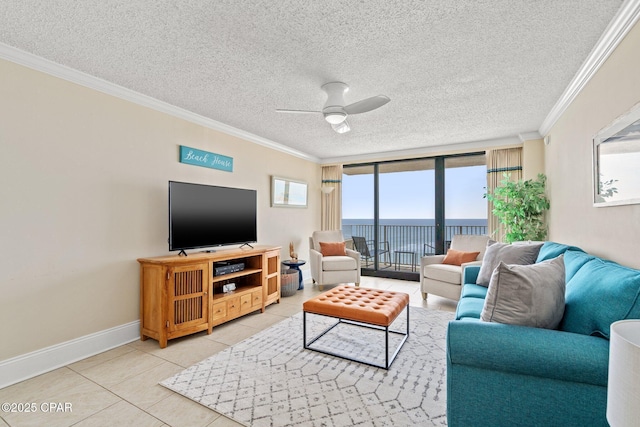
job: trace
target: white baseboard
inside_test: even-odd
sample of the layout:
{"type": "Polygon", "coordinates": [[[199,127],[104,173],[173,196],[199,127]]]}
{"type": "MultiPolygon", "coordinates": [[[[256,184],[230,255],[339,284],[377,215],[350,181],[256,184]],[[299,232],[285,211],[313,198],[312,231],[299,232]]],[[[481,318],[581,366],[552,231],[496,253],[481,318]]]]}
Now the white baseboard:
{"type": "Polygon", "coordinates": [[[140,320],[132,322],[85,336],[2,361],[0,361],[0,389],[19,382],[53,370],[136,340],[140,338],[140,320]]]}

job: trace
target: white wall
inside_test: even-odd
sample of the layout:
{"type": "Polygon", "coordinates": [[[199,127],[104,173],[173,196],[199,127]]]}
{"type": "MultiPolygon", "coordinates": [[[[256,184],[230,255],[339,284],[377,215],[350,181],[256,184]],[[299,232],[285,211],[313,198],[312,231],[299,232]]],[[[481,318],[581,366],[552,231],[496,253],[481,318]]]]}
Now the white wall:
{"type": "Polygon", "coordinates": [[[595,134],[640,101],[640,24],[636,24],[613,53],[552,128],[549,134],[551,143],[546,147],[545,160],[551,206],[549,215],[550,239],[576,245],[594,254],[608,258],[631,267],[640,268],[640,258],[638,254],[638,243],[640,239],[640,205],[634,205],[600,208],[592,207],[592,141],[595,134]]]}
{"type": "Polygon", "coordinates": [[[320,165],[265,147],[6,61],[0,61],[0,174],[0,222],[2,226],[0,284],[0,361],[139,320],[139,270],[136,258],[168,254],[167,235],[167,181],[174,180],[255,189],[258,193],[258,243],[283,246],[283,256],[288,256],[288,243],[293,240],[301,254],[307,252],[307,236],[320,225],[320,165]],[[305,209],[270,208],[270,175],[279,175],[307,181],[309,185],[309,207],[305,209]],[[178,145],[185,145],[233,157],[235,170],[231,173],[178,163],[178,145]]]}
{"type": "Polygon", "coordinates": [[[523,143],[523,180],[536,179],[539,173],[544,173],[544,143],[542,139],[535,140],[528,140],[523,143]]]}

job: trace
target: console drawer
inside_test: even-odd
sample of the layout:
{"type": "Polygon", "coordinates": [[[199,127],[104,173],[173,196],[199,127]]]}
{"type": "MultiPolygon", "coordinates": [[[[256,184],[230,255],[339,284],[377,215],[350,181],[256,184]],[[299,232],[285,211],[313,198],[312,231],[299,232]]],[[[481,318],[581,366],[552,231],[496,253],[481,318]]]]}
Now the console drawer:
{"type": "Polygon", "coordinates": [[[262,295],[263,293],[261,288],[260,290],[252,292],[251,295],[252,301],[252,305],[254,308],[261,307],[263,299],[262,295]]]}
{"type": "Polygon", "coordinates": [[[234,297],[227,301],[227,313],[229,317],[235,316],[240,314],[241,310],[241,308],[240,297],[234,297]]]}
{"type": "Polygon", "coordinates": [[[216,320],[224,319],[226,317],[227,313],[227,305],[224,301],[219,303],[214,303],[212,309],[213,310],[212,315],[212,319],[215,323],[216,320]]]}

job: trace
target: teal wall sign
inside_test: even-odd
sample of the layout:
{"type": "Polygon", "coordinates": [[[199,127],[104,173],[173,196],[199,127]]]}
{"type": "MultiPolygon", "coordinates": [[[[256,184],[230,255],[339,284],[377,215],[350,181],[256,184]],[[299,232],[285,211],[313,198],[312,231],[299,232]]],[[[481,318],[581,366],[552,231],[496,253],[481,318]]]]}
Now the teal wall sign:
{"type": "Polygon", "coordinates": [[[233,158],[230,157],[180,145],[180,162],[183,163],[231,172],[233,171],[233,158]]]}

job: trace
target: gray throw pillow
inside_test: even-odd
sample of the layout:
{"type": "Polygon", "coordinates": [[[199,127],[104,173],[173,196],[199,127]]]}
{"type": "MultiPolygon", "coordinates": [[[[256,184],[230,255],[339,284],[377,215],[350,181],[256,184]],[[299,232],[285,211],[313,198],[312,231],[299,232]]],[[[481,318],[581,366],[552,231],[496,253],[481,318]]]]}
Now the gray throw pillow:
{"type": "Polygon", "coordinates": [[[490,241],[487,246],[480,270],[477,279],[476,284],[483,286],[488,287],[490,282],[492,273],[499,263],[523,265],[533,264],[536,260],[543,243],[514,245],[497,242],[493,243],[490,241]]]}
{"type": "Polygon", "coordinates": [[[508,265],[501,262],[492,275],[481,316],[482,321],[534,327],[552,329],[557,328],[563,317],[565,305],[565,273],[563,255],[537,264],[527,265],[508,265]]]}

